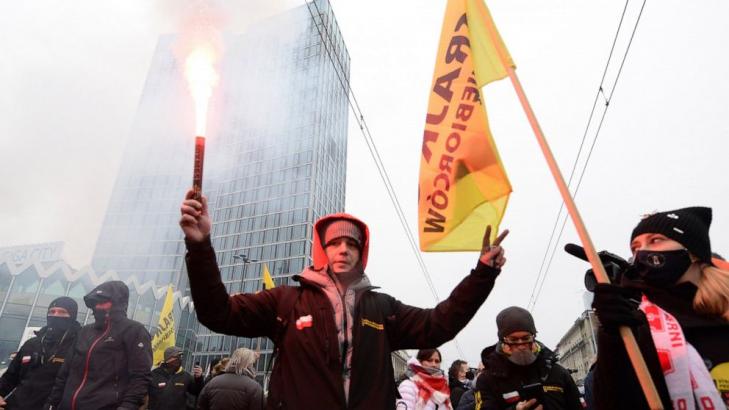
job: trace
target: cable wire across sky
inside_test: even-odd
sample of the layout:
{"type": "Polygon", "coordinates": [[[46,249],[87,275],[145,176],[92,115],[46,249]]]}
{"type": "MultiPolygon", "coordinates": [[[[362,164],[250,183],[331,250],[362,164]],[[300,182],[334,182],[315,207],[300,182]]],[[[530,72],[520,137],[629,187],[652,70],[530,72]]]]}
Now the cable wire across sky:
{"type": "MultiPolygon", "coordinates": [[[[587,156],[572,194],[574,199],[578,195],[579,189],[603,125],[607,112],[634,38],[644,10],[646,0],[643,1],[634,25],[617,73],[610,90],[609,96],[605,97],[605,91],[604,84],[607,74],[630,0],[626,1],[603,73],[582,138],[569,178],[568,186],[572,186],[572,181],[582,154],[585,141],[597,107],[600,95],[604,98],[604,108],[594,136],[588,151],[587,156]]],[[[565,214],[563,218],[564,203],[562,200],[546,249],[529,299],[528,310],[534,309],[539,298],[550,269],[569,216],[565,214]],[[561,226],[555,240],[555,234],[561,218],[561,226]]]]}

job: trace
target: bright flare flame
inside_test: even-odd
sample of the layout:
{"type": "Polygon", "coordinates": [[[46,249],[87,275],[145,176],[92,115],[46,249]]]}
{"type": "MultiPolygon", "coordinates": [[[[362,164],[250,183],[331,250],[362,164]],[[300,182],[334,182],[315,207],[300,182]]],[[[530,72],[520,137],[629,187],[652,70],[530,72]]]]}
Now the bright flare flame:
{"type": "Polygon", "coordinates": [[[196,135],[201,136],[205,136],[208,107],[213,88],[218,82],[219,77],[214,68],[215,54],[212,47],[198,47],[191,52],[187,58],[185,64],[185,75],[194,101],[196,120],[196,135]]]}

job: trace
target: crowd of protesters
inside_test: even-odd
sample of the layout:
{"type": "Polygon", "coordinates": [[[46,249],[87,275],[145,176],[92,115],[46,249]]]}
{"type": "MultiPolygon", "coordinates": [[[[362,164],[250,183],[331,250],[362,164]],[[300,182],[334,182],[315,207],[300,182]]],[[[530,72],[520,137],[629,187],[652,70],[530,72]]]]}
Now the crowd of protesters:
{"type": "Polygon", "coordinates": [[[56,298],[48,307],[47,324],[23,344],[0,379],[0,410],[25,409],[113,409],[184,410],[339,409],[458,410],[640,409],[650,408],[622,341],[620,327],[632,329],[664,409],[729,409],[729,387],[717,382],[719,371],[729,372],[729,271],[712,253],[708,230],[712,220],[711,208],[695,207],[651,214],[640,221],[629,236],[632,257],[614,277],[615,283],[595,285],[593,307],[599,320],[597,359],[585,380],[584,398],[555,353],[537,339],[537,327],[530,312],[516,305],[504,309],[495,317],[497,335],[484,335],[484,346],[477,369],[459,358],[444,372],[439,346],[455,337],[469,322],[488,297],[506,261],[501,243],[508,232],[501,233],[492,244],[489,226],[475,267],[455,288],[448,298],[429,310],[410,306],[376,289],[365,272],[370,248],[370,233],[366,223],[345,213],[327,215],[314,223],[312,265],[295,277],[300,286],[282,286],[256,293],[229,295],[222,281],[210,239],[211,225],[205,196],[197,201],[190,190],[181,206],[181,224],[187,248],[186,262],[192,296],[199,322],[214,332],[244,337],[269,337],[275,344],[275,361],[266,393],[256,379],[257,352],[242,347],[212,366],[206,376],[196,363],[189,372],[182,368],[183,351],[175,346],[166,349],[161,363],[152,364],[151,336],[143,325],[126,317],[130,289],[122,281],[103,282],[82,299],[93,314],[94,322],[83,327],[77,322],[78,303],[70,297],[56,298]],[[393,375],[392,351],[417,348],[403,375],[393,375]]]}

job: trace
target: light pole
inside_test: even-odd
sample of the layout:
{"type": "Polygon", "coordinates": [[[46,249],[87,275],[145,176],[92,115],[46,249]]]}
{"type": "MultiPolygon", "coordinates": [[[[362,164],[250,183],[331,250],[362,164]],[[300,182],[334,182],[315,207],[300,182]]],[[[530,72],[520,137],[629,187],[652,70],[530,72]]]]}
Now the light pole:
{"type": "MultiPolygon", "coordinates": [[[[245,254],[237,254],[232,256],[234,260],[241,260],[243,264],[242,272],[241,285],[241,293],[243,293],[243,281],[245,280],[246,268],[249,263],[259,262],[260,261],[255,259],[251,259],[245,254]]],[[[233,341],[232,350],[236,350],[234,349],[237,348],[237,341],[238,337],[236,336],[233,341]]],[[[260,351],[260,336],[257,342],[258,347],[257,350],[260,351]]]]}

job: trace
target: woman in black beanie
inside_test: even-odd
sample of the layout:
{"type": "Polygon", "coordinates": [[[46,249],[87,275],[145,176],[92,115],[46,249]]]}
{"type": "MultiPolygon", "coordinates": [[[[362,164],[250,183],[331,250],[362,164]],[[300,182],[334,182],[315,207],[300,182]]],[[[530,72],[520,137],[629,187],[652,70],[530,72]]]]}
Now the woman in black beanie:
{"type": "Polygon", "coordinates": [[[598,409],[628,408],[632,409],[649,408],[627,355],[618,330],[619,326],[628,326],[632,328],[665,408],[708,409],[729,408],[729,271],[716,267],[712,261],[709,231],[712,217],[711,208],[692,207],[647,215],[633,230],[631,237],[632,264],[623,274],[618,285],[597,285],[593,305],[601,325],[598,334],[598,357],[594,372],[594,403],[598,409]]]}

